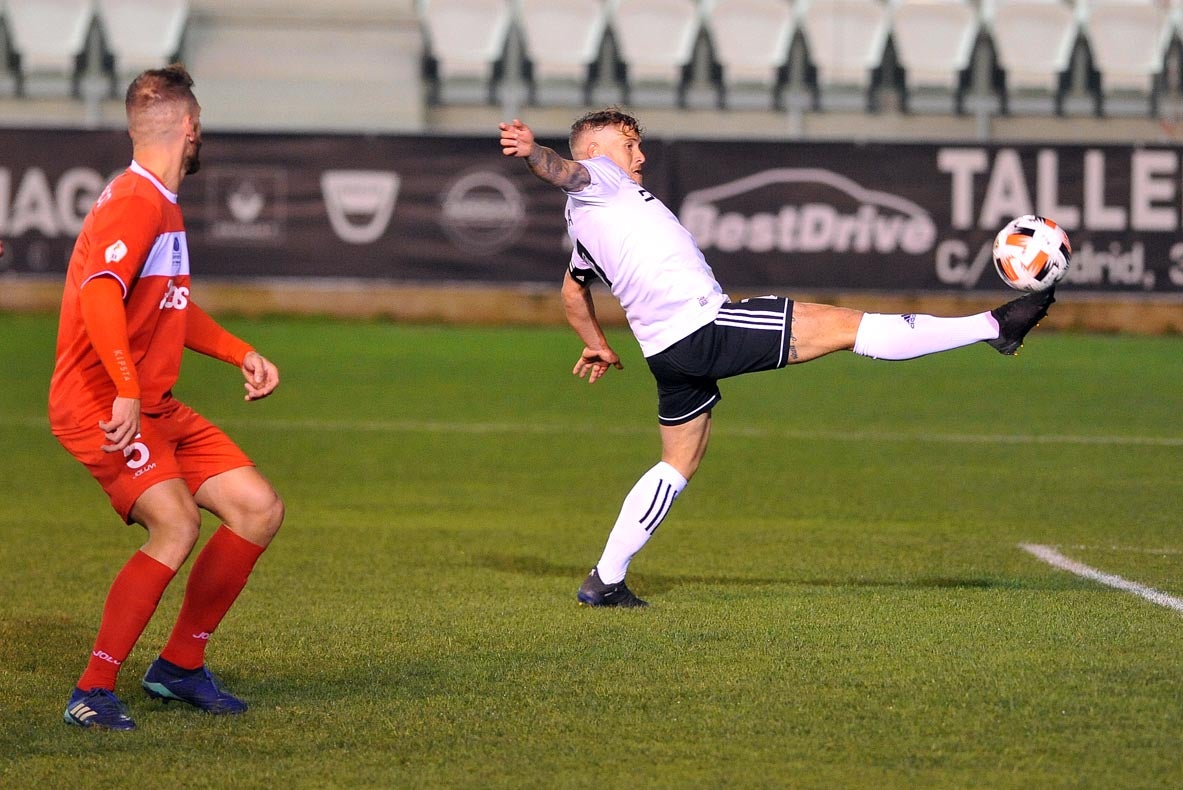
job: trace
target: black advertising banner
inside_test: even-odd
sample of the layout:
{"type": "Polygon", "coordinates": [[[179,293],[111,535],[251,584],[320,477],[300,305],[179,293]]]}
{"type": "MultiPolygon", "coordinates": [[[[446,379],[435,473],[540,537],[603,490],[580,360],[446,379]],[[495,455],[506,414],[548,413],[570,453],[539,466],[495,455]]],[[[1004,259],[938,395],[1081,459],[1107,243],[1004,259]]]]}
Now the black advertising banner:
{"type": "MultiPolygon", "coordinates": [[[[521,163],[502,156],[496,139],[350,136],[207,135],[199,173],[186,178],[179,193],[195,272],[198,276],[373,278],[410,281],[560,281],[565,265],[563,195],[533,178],[521,163]]],[[[0,260],[0,271],[62,272],[84,217],[108,179],[130,162],[130,145],[126,133],[0,131],[0,236],[10,253],[0,260]]]]}
{"type": "Polygon", "coordinates": [[[799,143],[681,143],[673,149],[675,211],[695,237],[723,283],[747,286],[784,285],[806,288],[904,290],[997,289],[1000,284],[992,265],[991,249],[995,233],[1014,216],[1040,213],[1066,227],[1075,249],[1066,279],[1075,289],[1110,292],[1183,292],[1183,245],[1180,241],[1181,167],[1177,150],[1122,147],[799,143]]]}
{"type": "MultiPolygon", "coordinates": [[[[1049,216],[1067,228],[1075,249],[1067,281],[1082,292],[1182,293],[1183,243],[1180,239],[1183,167],[1176,149],[1111,146],[662,141],[645,140],[646,184],[691,230],[726,289],[940,291],[1001,289],[989,255],[994,233],[1013,216],[1032,212],[1049,216]]],[[[196,275],[223,278],[318,278],[473,283],[560,282],[568,254],[561,192],[537,182],[520,161],[501,156],[495,131],[487,137],[207,134],[200,172],[186,179],[180,191],[196,275]]],[[[0,237],[7,245],[0,272],[61,273],[85,214],[107,181],[127,165],[131,148],[125,132],[0,130],[0,237]]],[[[566,141],[546,140],[562,152],[566,141]]]]}

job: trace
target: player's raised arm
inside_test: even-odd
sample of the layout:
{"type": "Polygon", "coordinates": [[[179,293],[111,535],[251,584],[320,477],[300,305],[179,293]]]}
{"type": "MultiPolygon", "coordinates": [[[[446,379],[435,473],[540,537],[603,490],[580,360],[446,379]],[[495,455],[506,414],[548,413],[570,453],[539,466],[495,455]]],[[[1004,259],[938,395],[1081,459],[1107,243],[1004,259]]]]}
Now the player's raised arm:
{"type": "Polygon", "coordinates": [[[517,118],[510,123],[500,122],[500,142],[504,155],[524,158],[531,172],[544,182],[568,191],[577,191],[590,184],[590,175],[586,169],[575,161],[564,158],[551,148],[538,144],[531,129],[517,118]]]}

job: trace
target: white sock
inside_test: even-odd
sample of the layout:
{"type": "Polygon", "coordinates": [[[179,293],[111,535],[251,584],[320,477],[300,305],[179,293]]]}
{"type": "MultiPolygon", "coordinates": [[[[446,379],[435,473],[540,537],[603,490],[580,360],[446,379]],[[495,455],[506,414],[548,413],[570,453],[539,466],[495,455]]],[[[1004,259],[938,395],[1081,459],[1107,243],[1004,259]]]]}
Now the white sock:
{"type": "Polygon", "coordinates": [[[988,312],[963,317],[937,317],[921,314],[908,315],[865,313],[861,319],[853,349],[856,354],[876,359],[903,360],[960,347],[999,336],[999,328],[996,319],[988,312]]]}
{"type": "Polygon", "coordinates": [[[640,478],[626,497],[617,520],[609,536],[601,558],[597,564],[600,580],[608,585],[623,580],[632,557],[642,548],[664,519],[678,494],[685,488],[687,482],[675,468],[663,461],[655,465],[640,478]]]}

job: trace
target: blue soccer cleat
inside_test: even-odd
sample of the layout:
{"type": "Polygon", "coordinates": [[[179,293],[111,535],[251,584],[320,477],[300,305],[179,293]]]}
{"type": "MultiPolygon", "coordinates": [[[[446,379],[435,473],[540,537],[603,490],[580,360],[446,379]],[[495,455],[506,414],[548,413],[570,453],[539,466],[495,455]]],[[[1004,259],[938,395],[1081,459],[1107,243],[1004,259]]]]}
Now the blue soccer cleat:
{"type": "Polygon", "coordinates": [[[71,695],[63,716],[65,723],[80,727],[118,731],[127,731],[135,729],[135,722],[130,716],[126,707],[111,690],[100,688],[85,690],[76,687],[71,695]]]}
{"type": "Polygon", "coordinates": [[[221,715],[240,714],[247,710],[246,703],[227,692],[216,678],[205,665],[193,670],[186,670],[158,657],[149,667],[142,681],[142,686],[149,697],[167,702],[176,701],[184,702],[210,714],[221,715]]]}
{"type": "Polygon", "coordinates": [[[623,580],[613,584],[608,584],[601,581],[599,577],[597,568],[593,568],[578,590],[577,597],[580,605],[596,607],[609,607],[636,608],[647,607],[648,603],[634,595],[625,584],[623,580]]]}

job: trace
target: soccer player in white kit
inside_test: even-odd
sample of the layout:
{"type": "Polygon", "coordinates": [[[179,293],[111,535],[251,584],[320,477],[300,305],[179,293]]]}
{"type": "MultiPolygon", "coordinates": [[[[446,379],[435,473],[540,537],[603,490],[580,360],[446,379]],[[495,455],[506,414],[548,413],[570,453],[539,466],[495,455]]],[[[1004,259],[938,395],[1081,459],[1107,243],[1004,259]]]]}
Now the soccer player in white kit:
{"type": "Polygon", "coordinates": [[[523,158],[534,175],[568,194],[565,212],[573,252],[561,291],[568,321],[585,345],[572,373],[594,383],[612,367],[623,367],[598,323],[589,286],[594,277],[606,284],[620,303],[658,385],[658,415],[662,444],[662,459],[642,476],[627,495],[601,556],[576,593],[581,605],[636,607],[648,605],[629,590],[624,581],[630,561],[654,533],[698,467],[707,449],[713,407],[720,399],[718,379],[807,361],[844,349],[875,359],[908,359],[984,341],[1008,356],[1017,352],[1026,334],[1047,314],[1055,289],[1027,295],[988,312],[960,317],[873,314],[824,304],[796,303],[780,296],[730,302],[691,235],[661,201],[643,188],[642,129],[635,118],[613,107],[583,116],[573,124],[570,138],[571,160],[536,142],[531,128],[519,120],[499,124],[502,154],[523,158]]]}

